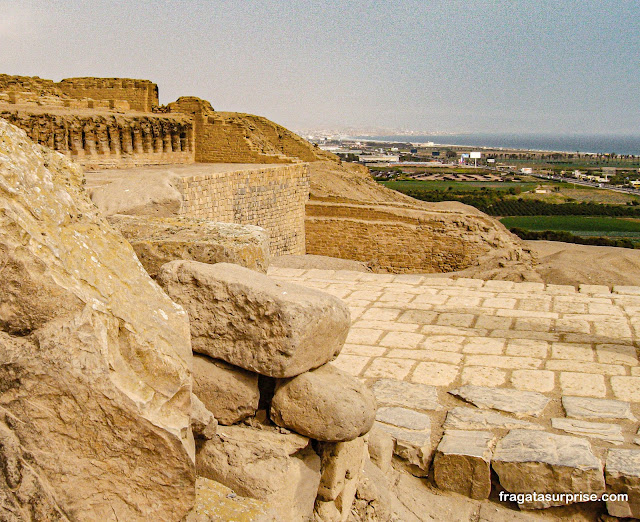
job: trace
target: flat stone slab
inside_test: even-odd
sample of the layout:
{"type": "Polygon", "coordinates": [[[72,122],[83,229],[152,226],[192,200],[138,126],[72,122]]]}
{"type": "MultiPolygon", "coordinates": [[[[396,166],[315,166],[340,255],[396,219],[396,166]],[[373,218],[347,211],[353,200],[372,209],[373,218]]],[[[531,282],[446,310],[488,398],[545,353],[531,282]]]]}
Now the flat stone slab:
{"type": "Polygon", "coordinates": [[[491,490],[491,469],[490,464],[495,437],[491,432],[478,431],[448,430],[444,435],[437,448],[433,463],[434,480],[438,488],[458,493],[474,499],[484,499],[489,497],[491,490]]]}
{"type": "Polygon", "coordinates": [[[431,426],[431,421],[429,416],[409,409],[397,407],[383,407],[378,410],[376,417],[377,421],[399,427],[415,430],[428,430],[431,426]]]}
{"type": "Polygon", "coordinates": [[[379,379],[373,386],[373,391],[378,403],[388,405],[406,407],[422,410],[430,410],[434,411],[442,408],[438,401],[438,387],[421,384],[410,383],[393,379],[379,379]]]}
{"type": "Polygon", "coordinates": [[[549,398],[537,392],[502,389],[471,385],[466,385],[457,389],[451,390],[449,393],[475,405],[480,408],[489,408],[512,413],[518,416],[539,416],[543,411],[549,402],[549,398]]]}
{"type": "Polygon", "coordinates": [[[430,429],[422,430],[412,430],[401,428],[375,421],[375,427],[380,429],[391,435],[394,440],[420,447],[426,446],[430,446],[431,442],[431,433],[430,429]]]}
{"type": "MultiPolygon", "coordinates": [[[[583,438],[551,434],[546,432],[517,429],[511,431],[497,444],[493,457],[492,466],[499,478],[500,484],[510,493],[592,493],[601,494],[605,489],[604,477],[602,464],[592,451],[590,443],[583,438]]],[[[525,503],[520,506],[526,508],[539,508],[567,504],[566,499],[544,499],[525,503]]]]}
{"type": "Polygon", "coordinates": [[[621,444],[625,441],[622,433],[622,429],[619,425],[604,423],[598,423],[575,419],[559,418],[551,418],[552,427],[572,434],[594,438],[601,439],[614,444],[621,444]]]}
{"type": "Polygon", "coordinates": [[[562,401],[567,417],[582,419],[625,419],[637,421],[631,410],[630,403],[622,401],[603,399],[581,397],[569,396],[563,396],[562,401]]]}
{"type": "Polygon", "coordinates": [[[626,449],[613,449],[608,452],[605,467],[605,478],[608,492],[613,493],[627,493],[629,496],[627,501],[618,500],[614,501],[607,501],[607,510],[610,515],[622,518],[629,517],[636,518],[640,518],[640,450],[626,449]]]}
{"type": "Polygon", "coordinates": [[[456,407],[448,412],[444,425],[445,430],[461,429],[462,430],[482,430],[499,428],[502,429],[515,429],[515,428],[536,430],[539,429],[539,425],[522,420],[510,418],[497,412],[478,410],[472,408],[456,407]]]}

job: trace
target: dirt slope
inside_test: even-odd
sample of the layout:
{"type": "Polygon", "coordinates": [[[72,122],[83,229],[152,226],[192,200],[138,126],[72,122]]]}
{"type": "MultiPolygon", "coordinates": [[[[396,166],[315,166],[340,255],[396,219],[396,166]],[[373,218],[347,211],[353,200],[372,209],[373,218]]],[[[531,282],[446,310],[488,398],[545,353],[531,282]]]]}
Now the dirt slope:
{"type": "Polygon", "coordinates": [[[624,285],[640,286],[640,250],[611,247],[579,245],[567,243],[546,241],[525,241],[526,246],[531,249],[539,262],[535,268],[544,282],[556,284],[564,284],[575,285],[579,284],[624,285]]]}

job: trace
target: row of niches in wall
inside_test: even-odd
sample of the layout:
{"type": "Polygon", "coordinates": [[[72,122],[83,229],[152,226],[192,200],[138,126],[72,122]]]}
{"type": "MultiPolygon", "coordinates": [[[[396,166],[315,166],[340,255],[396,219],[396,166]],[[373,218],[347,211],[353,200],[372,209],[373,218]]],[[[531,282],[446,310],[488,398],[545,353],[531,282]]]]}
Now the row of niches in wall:
{"type": "Polygon", "coordinates": [[[191,123],[183,123],[167,120],[141,119],[121,122],[115,119],[99,121],[64,120],[60,122],[52,119],[32,118],[29,125],[23,125],[27,122],[12,122],[23,128],[32,140],[64,153],[79,156],[111,155],[116,156],[143,154],[164,154],[182,152],[191,152],[193,148],[191,123]]]}

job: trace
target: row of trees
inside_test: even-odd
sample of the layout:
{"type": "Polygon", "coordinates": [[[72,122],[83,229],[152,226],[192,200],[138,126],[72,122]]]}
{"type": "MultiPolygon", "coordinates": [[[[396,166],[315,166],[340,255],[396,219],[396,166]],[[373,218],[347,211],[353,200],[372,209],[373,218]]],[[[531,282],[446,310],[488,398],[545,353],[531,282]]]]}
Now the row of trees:
{"type": "Polygon", "coordinates": [[[472,192],[451,190],[430,190],[409,188],[399,190],[404,193],[419,200],[434,202],[455,200],[473,206],[486,213],[493,216],[553,216],[558,215],[627,217],[635,217],[640,218],[640,205],[614,205],[585,202],[550,203],[539,200],[508,197],[516,193],[513,188],[506,191],[495,191],[481,190],[472,192]]]}

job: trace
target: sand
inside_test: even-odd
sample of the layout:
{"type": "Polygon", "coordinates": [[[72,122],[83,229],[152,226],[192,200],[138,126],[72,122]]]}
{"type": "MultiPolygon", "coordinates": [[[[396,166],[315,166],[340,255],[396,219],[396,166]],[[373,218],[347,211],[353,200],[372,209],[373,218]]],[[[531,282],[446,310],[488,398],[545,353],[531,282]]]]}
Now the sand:
{"type": "Polygon", "coordinates": [[[627,285],[640,286],[640,250],[611,247],[578,245],[567,243],[547,241],[525,241],[526,246],[530,248],[537,258],[535,269],[545,283],[574,285],[583,284],[600,284],[609,286],[620,285],[627,285]]]}

